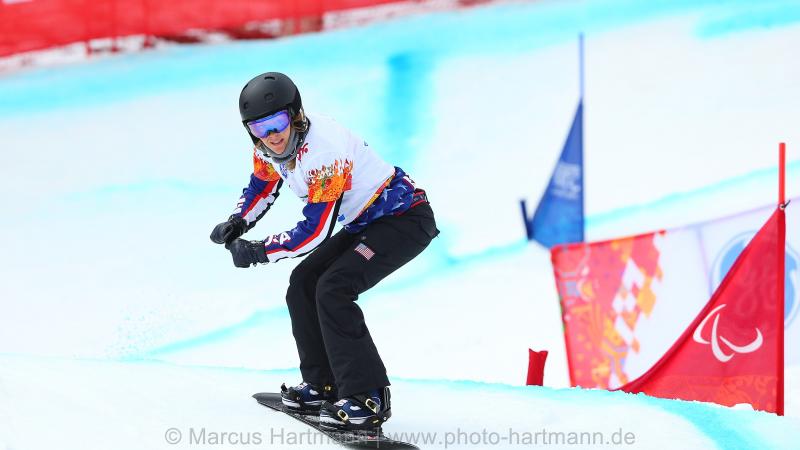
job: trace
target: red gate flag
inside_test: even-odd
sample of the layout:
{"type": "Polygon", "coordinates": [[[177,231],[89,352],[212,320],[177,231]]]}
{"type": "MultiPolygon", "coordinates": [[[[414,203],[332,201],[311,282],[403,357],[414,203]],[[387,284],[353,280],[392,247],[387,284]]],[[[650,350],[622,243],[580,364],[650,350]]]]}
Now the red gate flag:
{"type": "Polygon", "coordinates": [[[668,351],[642,376],[620,387],[619,390],[634,393],[642,392],[656,397],[706,401],[728,406],[744,403],[752,405],[754,409],[783,414],[783,324],[785,240],[785,211],[779,206],[741,254],[701,312],[668,351]]]}
{"type": "Polygon", "coordinates": [[[544,350],[536,352],[529,348],[529,361],[528,372],[526,381],[526,385],[530,385],[543,386],[543,380],[545,364],[548,353],[548,351],[544,350]]]}

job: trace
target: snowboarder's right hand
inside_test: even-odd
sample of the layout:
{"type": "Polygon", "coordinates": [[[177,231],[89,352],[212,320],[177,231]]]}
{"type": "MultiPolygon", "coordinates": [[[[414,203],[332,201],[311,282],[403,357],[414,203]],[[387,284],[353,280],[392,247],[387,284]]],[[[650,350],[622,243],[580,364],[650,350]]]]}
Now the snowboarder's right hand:
{"type": "Polygon", "coordinates": [[[247,222],[241,217],[236,215],[232,215],[227,222],[221,223],[215,226],[210,236],[210,239],[217,244],[229,244],[236,239],[243,235],[247,230],[247,222]]]}

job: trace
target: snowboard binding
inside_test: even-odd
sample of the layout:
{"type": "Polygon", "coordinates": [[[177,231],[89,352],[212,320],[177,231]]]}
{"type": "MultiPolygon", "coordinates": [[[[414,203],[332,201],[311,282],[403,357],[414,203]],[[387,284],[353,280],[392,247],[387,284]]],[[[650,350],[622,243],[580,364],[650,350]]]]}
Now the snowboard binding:
{"type": "Polygon", "coordinates": [[[305,382],[297,386],[287,388],[285,384],[281,384],[281,399],[283,404],[286,408],[299,413],[306,414],[317,414],[320,410],[321,404],[327,400],[334,400],[336,397],[336,389],[331,385],[325,385],[320,388],[305,382]]]}
{"type": "Polygon", "coordinates": [[[327,429],[355,431],[380,431],[382,426],[391,416],[390,392],[388,386],[379,390],[380,403],[375,402],[372,398],[363,394],[353,395],[334,403],[327,401],[322,402],[320,409],[320,426],[327,429]],[[369,412],[366,414],[352,415],[347,412],[348,407],[354,410],[369,412]]]}

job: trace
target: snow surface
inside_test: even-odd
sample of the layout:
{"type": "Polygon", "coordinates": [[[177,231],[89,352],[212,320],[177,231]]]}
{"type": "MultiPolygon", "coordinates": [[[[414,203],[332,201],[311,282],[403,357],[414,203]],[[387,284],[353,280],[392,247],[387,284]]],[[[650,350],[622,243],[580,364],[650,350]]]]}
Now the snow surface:
{"type": "MultiPolygon", "coordinates": [[[[307,432],[308,427],[287,416],[268,410],[249,398],[251,394],[300,376],[295,370],[258,370],[174,365],[155,361],[127,362],[11,356],[0,357],[0,393],[4,400],[0,405],[0,449],[66,449],[111,448],[115,449],[221,447],[338,448],[307,432]],[[182,439],[173,445],[166,440],[175,437],[169,430],[177,429],[182,439]]],[[[798,418],[777,418],[770,414],[730,409],[707,404],[670,401],[616,392],[517,386],[466,381],[454,382],[397,378],[393,380],[393,417],[386,431],[396,437],[414,441],[423,448],[525,448],[525,435],[540,433],[538,446],[557,448],[587,448],[612,447],[616,434],[629,437],[627,448],[647,449],[668,448],[794,448],[800,424],[798,418]],[[569,445],[548,433],[602,433],[595,441],[585,440],[583,445],[569,445]]]]}
{"type": "MultiPolygon", "coordinates": [[[[547,250],[525,243],[518,199],[538,200],[560,151],[578,99],[576,33],[586,32],[586,94],[585,139],[587,234],[591,240],[692,223],[772,203],[775,197],[777,141],[788,142],[788,195],[800,195],[800,82],[800,5],[793,2],[605,1],[515,3],[404,18],[370,26],[278,40],[172,47],[52,68],[29,69],[0,78],[0,200],[4,206],[0,330],[0,449],[103,448],[163,448],[166,428],[201,427],[221,431],[305,430],[303,426],[258,407],[248,396],[300,378],[283,295],[295,260],[249,270],[234,269],[226,252],[207,240],[212,226],[228,216],[249,173],[249,144],[237,119],[236,100],[243,81],[267,69],[290,73],[301,87],[306,108],[332,115],[361,134],[389,160],[405,169],[429,192],[442,234],[422,255],[359,300],[394,383],[395,414],[387,431],[523,430],[635,432],[635,448],[792,448],[800,437],[800,369],[787,368],[787,418],[698,404],[595,391],[558,389],[568,386],[560,313],[547,250]],[[550,350],[543,388],[524,388],[528,348],[550,350]]],[[[286,192],[249,238],[289,229],[300,217],[301,203],[286,192]]]]}

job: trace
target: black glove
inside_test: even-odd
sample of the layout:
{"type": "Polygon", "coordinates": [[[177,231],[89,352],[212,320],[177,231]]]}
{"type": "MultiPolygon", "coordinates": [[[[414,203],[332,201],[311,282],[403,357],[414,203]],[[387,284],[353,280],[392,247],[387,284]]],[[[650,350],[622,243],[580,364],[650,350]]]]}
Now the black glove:
{"type": "Polygon", "coordinates": [[[227,222],[221,223],[215,226],[210,236],[210,239],[217,244],[230,244],[233,240],[238,238],[244,234],[247,230],[247,223],[241,216],[232,215],[227,222]]]}
{"type": "Polygon", "coordinates": [[[259,263],[268,263],[264,241],[249,241],[242,239],[236,239],[226,246],[231,253],[235,267],[246,268],[259,263]]]}

